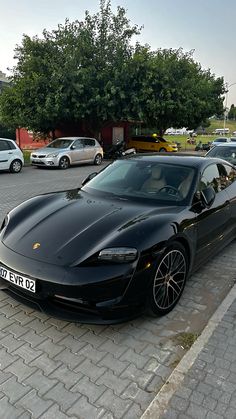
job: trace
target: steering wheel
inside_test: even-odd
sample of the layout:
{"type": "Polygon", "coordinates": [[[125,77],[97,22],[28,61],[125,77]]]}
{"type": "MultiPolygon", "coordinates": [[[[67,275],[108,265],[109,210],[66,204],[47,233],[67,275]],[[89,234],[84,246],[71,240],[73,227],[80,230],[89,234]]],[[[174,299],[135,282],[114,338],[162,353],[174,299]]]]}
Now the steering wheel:
{"type": "Polygon", "coordinates": [[[159,192],[164,191],[168,192],[167,193],[167,194],[181,197],[181,195],[178,189],[171,185],[166,185],[162,187],[159,191],[159,192]]]}

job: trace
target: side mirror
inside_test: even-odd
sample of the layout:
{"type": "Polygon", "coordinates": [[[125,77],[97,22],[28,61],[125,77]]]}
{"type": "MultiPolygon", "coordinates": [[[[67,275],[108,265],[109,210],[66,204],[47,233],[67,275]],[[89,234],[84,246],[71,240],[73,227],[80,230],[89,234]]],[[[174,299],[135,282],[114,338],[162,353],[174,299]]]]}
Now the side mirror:
{"type": "Polygon", "coordinates": [[[207,188],[203,189],[200,193],[201,200],[203,204],[206,208],[209,208],[211,206],[215,199],[216,194],[212,186],[208,186],[207,188]]]}
{"type": "Polygon", "coordinates": [[[70,147],[72,151],[73,150],[77,148],[75,147],[77,146],[73,145],[70,147]]]}
{"type": "Polygon", "coordinates": [[[99,172],[93,172],[87,176],[82,182],[82,186],[83,186],[96,176],[98,173],[99,172]]]}

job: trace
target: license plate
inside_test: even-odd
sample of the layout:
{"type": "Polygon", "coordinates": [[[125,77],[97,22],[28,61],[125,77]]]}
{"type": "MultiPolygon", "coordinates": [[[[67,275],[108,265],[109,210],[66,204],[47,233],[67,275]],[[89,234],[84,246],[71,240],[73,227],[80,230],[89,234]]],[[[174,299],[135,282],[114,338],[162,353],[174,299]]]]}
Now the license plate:
{"type": "Polygon", "coordinates": [[[33,158],[32,163],[38,163],[42,161],[39,159],[34,159],[33,158]]]}
{"type": "Polygon", "coordinates": [[[33,280],[23,276],[21,274],[15,273],[9,270],[4,267],[0,266],[0,278],[1,278],[28,291],[35,293],[36,283],[37,282],[33,280]]]}

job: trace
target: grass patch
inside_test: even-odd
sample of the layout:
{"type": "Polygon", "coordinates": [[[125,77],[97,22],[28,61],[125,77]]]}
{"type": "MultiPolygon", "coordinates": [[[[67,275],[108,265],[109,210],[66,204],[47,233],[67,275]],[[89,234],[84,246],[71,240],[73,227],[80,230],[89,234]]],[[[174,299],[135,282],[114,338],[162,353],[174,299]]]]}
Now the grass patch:
{"type": "Polygon", "coordinates": [[[178,345],[180,345],[182,349],[190,349],[193,344],[199,336],[199,334],[195,333],[187,333],[183,332],[185,333],[181,333],[176,336],[175,339],[178,345]]]}
{"type": "Polygon", "coordinates": [[[29,164],[30,162],[30,157],[31,151],[27,150],[23,150],[23,152],[25,164],[29,164]]]}

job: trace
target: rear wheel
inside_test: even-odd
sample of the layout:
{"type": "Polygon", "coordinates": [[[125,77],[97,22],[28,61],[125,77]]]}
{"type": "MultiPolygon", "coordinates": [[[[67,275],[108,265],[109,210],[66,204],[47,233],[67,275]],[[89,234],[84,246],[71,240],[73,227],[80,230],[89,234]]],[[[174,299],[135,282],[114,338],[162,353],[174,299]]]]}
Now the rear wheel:
{"type": "Polygon", "coordinates": [[[22,167],[22,162],[19,160],[17,159],[13,161],[12,162],[10,166],[10,169],[9,169],[11,173],[19,173],[21,171],[22,167]]]}
{"type": "Polygon", "coordinates": [[[102,155],[101,154],[97,154],[95,157],[94,161],[94,165],[101,165],[102,161],[102,155]]]}
{"type": "Polygon", "coordinates": [[[62,157],[61,158],[59,162],[59,167],[60,169],[64,169],[64,170],[68,168],[70,166],[70,162],[68,158],[69,157],[64,156],[62,157]]]}
{"type": "Polygon", "coordinates": [[[173,242],[161,257],[158,262],[157,267],[149,292],[149,312],[153,315],[162,315],[166,314],[172,310],[179,300],[184,289],[188,272],[188,259],[185,248],[179,242],[173,242]]]}

